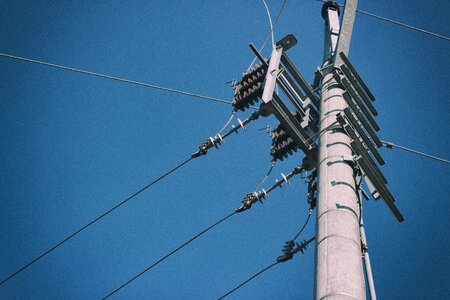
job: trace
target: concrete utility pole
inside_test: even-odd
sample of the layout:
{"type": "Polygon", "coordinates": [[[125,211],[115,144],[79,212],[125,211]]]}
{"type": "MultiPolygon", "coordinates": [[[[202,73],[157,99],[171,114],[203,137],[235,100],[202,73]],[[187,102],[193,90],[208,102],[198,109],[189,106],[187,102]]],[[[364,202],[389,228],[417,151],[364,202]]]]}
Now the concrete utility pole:
{"type": "Polygon", "coordinates": [[[320,108],[320,131],[325,130],[319,139],[318,170],[318,185],[316,231],[315,276],[314,298],[318,300],[327,299],[365,299],[366,294],[363,271],[359,222],[359,208],[352,154],[349,136],[338,126],[330,129],[324,130],[336,122],[336,115],[348,106],[342,95],[343,91],[337,83],[332,74],[335,56],[338,51],[347,54],[350,43],[357,0],[347,0],[343,16],[342,29],[339,22],[339,6],[333,2],[325,2],[322,9],[322,15],[325,20],[325,46],[320,108]]]}

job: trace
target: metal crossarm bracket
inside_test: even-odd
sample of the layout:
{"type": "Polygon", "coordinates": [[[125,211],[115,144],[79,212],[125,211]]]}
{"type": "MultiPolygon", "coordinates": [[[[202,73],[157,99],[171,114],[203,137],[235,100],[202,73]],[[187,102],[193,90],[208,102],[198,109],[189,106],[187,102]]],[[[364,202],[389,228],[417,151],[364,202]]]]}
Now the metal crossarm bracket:
{"type": "Polygon", "coordinates": [[[293,34],[289,34],[276,43],[276,46],[280,46],[282,47],[285,52],[293,46],[297,44],[297,40],[293,34]]]}
{"type": "Polygon", "coordinates": [[[358,156],[362,156],[382,181],[387,184],[388,182],[387,180],[373,161],[370,157],[366,149],[360,140],[355,131],[350,125],[344,118],[340,113],[337,117],[337,120],[339,123],[344,129],[353,141],[352,142],[354,145],[356,149],[353,149],[358,156]]]}
{"type": "MultiPolygon", "coordinates": [[[[316,144],[310,141],[310,136],[308,132],[314,132],[314,124],[318,117],[317,111],[313,109],[309,101],[305,97],[291,76],[296,80],[301,80],[295,77],[301,76],[283,52],[283,45],[295,38],[288,36],[277,44],[278,46],[273,49],[269,64],[252,44],[249,46],[264,65],[268,65],[268,69],[262,98],[264,103],[260,107],[264,112],[264,116],[274,114],[291,137],[307,156],[312,156],[317,150],[316,144]],[[283,91],[292,103],[301,117],[299,121],[274,91],[275,83],[278,83],[283,91]],[[285,66],[288,72],[280,72],[280,60],[287,62],[285,66]]],[[[310,87],[305,83],[304,89],[308,96],[315,97],[310,87]]],[[[289,46],[295,43],[289,42],[289,46]]]]}
{"type": "Polygon", "coordinates": [[[360,83],[353,75],[349,68],[348,68],[345,64],[340,67],[341,70],[348,79],[352,85],[356,90],[359,96],[361,97],[365,104],[374,116],[378,116],[378,113],[372,104],[372,101],[376,100],[374,99],[369,99],[369,97],[365,91],[363,89],[360,83]]]}
{"type": "MultiPolygon", "coordinates": [[[[280,72],[277,73],[276,81],[283,92],[301,115],[303,119],[304,128],[309,125],[316,126],[318,118],[318,112],[311,104],[311,102],[307,99],[310,98],[314,105],[318,106],[319,101],[309,86],[292,63],[288,59],[285,52],[286,50],[283,45],[286,45],[282,41],[291,39],[297,41],[293,35],[288,35],[279,42],[277,44],[277,49],[282,48],[281,59],[284,68],[279,68],[280,72]],[[289,64],[285,64],[286,58],[289,62],[289,64]],[[298,86],[296,82],[300,83],[300,87],[298,86]],[[305,92],[308,97],[305,96],[305,92]]],[[[268,66],[267,60],[260,54],[253,44],[249,44],[251,49],[261,62],[264,65],[268,66]]],[[[271,61],[275,59],[277,64],[279,63],[276,54],[274,58],[275,48],[272,54],[271,61]]],[[[294,45],[293,41],[288,45],[294,45]]]]}
{"type": "Polygon", "coordinates": [[[372,154],[381,166],[385,164],[385,162],[378,151],[375,144],[374,143],[369,137],[353,115],[350,110],[351,109],[345,108],[344,113],[346,117],[350,124],[356,131],[369,149],[372,154]]]}
{"type": "Polygon", "coordinates": [[[383,199],[399,222],[403,222],[404,218],[394,203],[395,199],[387,188],[386,186],[387,180],[373,161],[354,130],[343,116],[344,115],[338,114],[337,120],[347,133],[352,140],[350,144],[353,151],[357,156],[356,159],[365,175],[369,186],[369,188],[374,187],[371,191],[374,196],[374,198],[377,192],[382,199],[383,199]]]}
{"type": "Polygon", "coordinates": [[[363,114],[358,108],[351,97],[347,92],[344,92],[343,95],[344,98],[349,105],[353,112],[356,116],[358,120],[362,125],[368,133],[379,149],[382,145],[381,141],[378,138],[373,128],[368,122],[366,118],[363,114]]]}
{"type": "Polygon", "coordinates": [[[306,155],[310,155],[315,152],[317,148],[316,144],[312,143],[309,138],[310,137],[306,130],[302,127],[300,123],[281,100],[278,95],[274,92],[272,101],[264,105],[261,109],[263,110],[268,114],[273,113],[293,139],[306,155]]]}
{"type": "Polygon", "coordinates": [[[371,92],[360,76],[347,57],[343,52],[340,52],[339,54],[342,61],[349,69],[355,77],[355,78],[361,86],[362,87],[364,91],[373,102],[375,99],[374,95],[371,92]]]}
{"type": "Polygon", "coordinates": [[[334,77],[338,82],[342,84],[347,93],[347,97],[348,97],[349,94],[351,99],[347,100],[347,98],[346,99],[350,106],[351,106],[351,102],[352,103],[357,105],[359,109],[357,109],[355,106],[355,110],[359,110],[362,111],[363,114],[375,130],[379,132],[380,128],[376,122],[375,123],[374,117],[363,101],[346,77],[337,70],[334,73],[334,77]]]}
{"type": "Polygon", "coordinates": [[[314,105],[318,108],[320,104],[319,100],[313,92],[310,86],[309,85],[300,73],[295,66],[288,57],[286,53],[283,53],[281,57],[281,61],[283,65],[292,75],[296,81],[305,92],[308,97],[310,98],[314,105]]]}

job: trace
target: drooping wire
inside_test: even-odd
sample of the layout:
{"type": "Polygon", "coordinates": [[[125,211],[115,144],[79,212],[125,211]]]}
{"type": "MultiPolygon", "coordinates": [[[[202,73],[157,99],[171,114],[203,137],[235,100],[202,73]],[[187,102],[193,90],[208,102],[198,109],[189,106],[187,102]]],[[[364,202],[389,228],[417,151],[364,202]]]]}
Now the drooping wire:
{"type": "MultiPolygon", "coordinates": [[[[276,262],[266,267],[249,278],[231,290],[221,297],[218,299],[220,300],[226,297],[240,288],[258,276],[276,265],[282,261],[276,261],[276,262]]],[[[304,224],[300,230],[296,235],[291,241],[294,242],[300,235],[303,232],[307,225],[310,219],[312,213],[312,209],[310,209],[308,215],[308,216],[304,224]]]]}
{"type": "Polygon", "coordinates": [[[0,282],[0,286],[38,261],[77,235],[95,223],[126,203],[150,187],[169,175],[186,164],[194,158],[190,156],[190,158],[179,164],[175,167],[147,185],[136,192],[121,202],[111,208],[107,211],[97,217],[62,240],[34,259],[16,271],[5,279],[0,282]]]}
{"type": "Polygon", "coordinates": [[[243,286],[258,276],[270,269],[276,265],[280,263],[280,262],[277,261],[266,267],[249,278],[231,290],[219,298],[217,299],[219,300],[223,299],[243,286]]]}
{"type": "Polygon", "coordinates": [[[389,149],[396,148],[413,153],[419,155],[436,160],[442,162],[449,164],[450,164],[450,161],[445,159],[441,158],[415,150],[391,143],[392,142],[381,141],[383,145],[384,146],[389,149]]]}
{"type": "Polygon", "coordinates": [[[300,235],[304,230],[309,222],[310,218],[312,214],[312,209],[310,209],[306,220],[304,224],[300,230],[295,236],[292,240],[293,241],[295,241],[300,235]]]}
{"type": "Polygon", "coordinates": [[[272,40],[272,47],[274,47],[275,46],[274,33],[273,25],[271,16],[270,11],[266,2],[266,0],[263,0],[263,3],[265,7],[269,22],[270,28],[270,32],[272,40]]]}
{"type": "Polygon", "coordinates": [[[232,104],[232,101],[211,97],[189,92],[179,90],[146,83],[136,81],[117,77],[98,73],[79,69],[36,60],[2,53],[0,53],[1,57],[9,58],[17,60],[51,67],[68,71],[89,75],[117,81],[136,85],[164,91],[183,95],[221,103],[232,104]]]}
{"type": "Polygon", "coordinates": [[[233,119],[236,113],[237,112],[233,110],[231,115],[229,119],[219,132],[216,135],[216,136],[219,135],[226,129],[233,119]]]}
{"type": "Polygon", "coordinates": [[[234,211],[218,221],[212,225],[208,227],[199,233],[189,240],[178,247],[161,258],[141,272],[134,276],[126,282],[119,287],[114,290],[104,297],[103,299],[107,299],[108,298],[123,288],[142,275],[160,263],[186,246],[205,233],[226,220],[238,212],[234,211]]]}
{"type": "MultiPolygon", "coordinates": [[[[381,20],[397,25],[429,35],[435,37],[449,41],[450,41],[450,37],[448,37],[438,34],[434,33],[430,31],[426,30],[413,26],[400,22],[390,19],[365,11],[357,9],[356,12],[381,20]]],[[[327,0],[315,0],[318,1],[323,2],[327,2],[327,0]]],[[[341,7],[345,6],[341,4],[337,4],[341,7]]]]}
{"type": "MultiPolygon", "coordinates": [[[[273,21],[273,26],[271,30],[267,35],[263,43],[259,49],[259,52],[263,52],[262,51],[265,47],[265,46],[271,35],[272,35],[278,21],[282,13],[284,8],[287,1],[288,0],[284,0],[276,18],[274,22],[273,21]]],[[[256,61],[257,57],[255,55],[255,57],[250,65],[247,70],[247,73],[256,61]]]]}
{"type": "Polygon", "coordinates": [[[256,192],[264,183],[269,177],[274,167],[275,163],[275,162],[274,160],[271,164],[271,168],[270,166],[269,170],[266,175],[262,180],[257,186],[255,189],[256,192]]]}

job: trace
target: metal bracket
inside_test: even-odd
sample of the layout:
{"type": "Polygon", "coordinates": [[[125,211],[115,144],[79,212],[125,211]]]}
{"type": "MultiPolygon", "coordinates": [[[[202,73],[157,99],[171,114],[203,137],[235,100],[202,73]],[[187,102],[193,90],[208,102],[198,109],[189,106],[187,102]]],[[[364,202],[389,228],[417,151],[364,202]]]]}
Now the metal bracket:
{"type": "Polygon", "coordinates": [[[282,47],[285,52],[293,46],[297,44],[297,40],[293,34],[289,34],[276,43],[276,46],[280,46],[282,47]]]}

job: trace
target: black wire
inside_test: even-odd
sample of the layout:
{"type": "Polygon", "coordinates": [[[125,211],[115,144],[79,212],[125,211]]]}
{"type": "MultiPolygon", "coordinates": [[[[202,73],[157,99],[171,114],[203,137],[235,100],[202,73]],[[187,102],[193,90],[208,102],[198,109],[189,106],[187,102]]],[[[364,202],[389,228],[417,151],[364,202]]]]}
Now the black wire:
{"type": "Polygon", "coordinates": [[[169,175],[193,159],[193,157],[189,158],[152,182],[124,200],[107,211],[82,227],[58,243],[36,258],[21,268],[5,279],[0,282],[0,286],[6,282],[42,258],[78,234],[82,231],[101,219],[133,198],[162,179],[169,175]]]}
{"type": "Polygon", "coordinates": [[[295,241],[300,235],[304,230],[306,227],[310,219],[312,212],[312,210],[310,210],[307,218],[304,224],[300,230],[293,239],[292,241],[295,241]]]}
{"type": "Polygon", "coordinates": [[[236,214],[236,211],[233,211],[233,212],[215,223],[202,231],[189,240],[178,247],[174,250],[164,256],[154,263],[138,274],[133,277],[125,283],[123,284],[118,288],[114,290],[107,295],[103,298],[101,299],[106,299],[108,298],[121,289],[142,275],[175,253],[208,231],[214,227],[218,225],[229,218],[235,214],[236,214]]]}
{"type": "Polygon", "coordinates": [[[271,268],[276,265],[280,263],[278,261],[266,267],[243,282],[234,288],[218,299],[219,300],[223,299],[250,281],[258,276],[271,268]]]}
{"type": "MultiPolygon", "coordinates": [[[[274,263],[263,269],[251,277],[246,280],[230,291],[218,299],[220,300],[226,297],[244,285],[256,277],[274,266],[279,263],[278,261],[274,263]]],[[[310,210],[308,214],[308,216],[304,224],[300,230],[296,235],[292,241],[295,241],[305,229],[310,219],[312,212],[312,210],[310,210]]]]}

